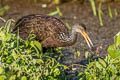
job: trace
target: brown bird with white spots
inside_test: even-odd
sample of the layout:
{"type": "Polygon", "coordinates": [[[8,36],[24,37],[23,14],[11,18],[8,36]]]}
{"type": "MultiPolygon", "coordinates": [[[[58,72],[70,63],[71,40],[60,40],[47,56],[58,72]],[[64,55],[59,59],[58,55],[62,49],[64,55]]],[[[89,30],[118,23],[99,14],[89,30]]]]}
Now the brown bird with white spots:
{"type": "Polygon", "coordinates": [[[90,48],[93,47],[93,44],[88,36],[85,31],[85,27],[79,24],[74,25],[71,30],[68,30],[68,29],[64,23],[60,20],[54,17],[50,16],[43,15],[37,14],[33,14],[31,15],[25,16],[20,19],[16,22],[15,29],[14,28],[13,33],[17,33],[18,27],[19,29],[19,36],[23,39],[28,39],[28,36],[31,34],[35,34],[36,36],[36,38],[35,39],[40,41],[43,47],[47,48],[52,47],[56,48],[57,47],[61,47],[70,46],[74,44],[76,42],[78,33],[81,33],[85,39],[87,43],[90,48]]]}

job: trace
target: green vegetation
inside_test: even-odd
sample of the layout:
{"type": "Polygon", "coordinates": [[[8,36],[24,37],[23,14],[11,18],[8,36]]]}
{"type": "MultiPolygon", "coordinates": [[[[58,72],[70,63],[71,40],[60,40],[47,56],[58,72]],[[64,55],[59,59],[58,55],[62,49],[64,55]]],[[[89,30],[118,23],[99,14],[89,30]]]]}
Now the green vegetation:
{"type": "Polygon", "coordinates": [[[114,44],[110,45],[107,50],[109,54],[112,58],[115,58],[120,57],[120,31],[119,34],[118,32],[114,38],[114,44]]]}
{"type": "MultiPolygon", "coordinates": [[[[91,5],[91,6],[94,16],[97,16],[97,12],[98,13],[98,17],[100,25],[101,26],[103,26],[102,15],[103,13],[102,8],[102,4],[106,2],[110,2],[114,0],[89,0],[89,1],[91,5]],[[98,2],[99,6],[98,4],[98,9],[96,9],[95,1],[96,2],[98,2]]],[[[112,12],[111,7],[112,6],[108,5],[108,14],[111,19],[113,18],[113,13],[112,12]]],[[[118,14],[117,9],[114,9],[114,13],[115,15],[114,16],[117,16],[118,14]]],[[[116,2],[116,1],[115,0],[115,2],[116,2]]]]}
{"type": "Polygon", "coordinates": [[[87,66],[84,72],[80,72],[78,76],[79,77],[81,78],[78,80],[119,80],[120,78],[120,31],[114,38],[115,41],[114,44],[110,45],[107,51],[108,51],[109,55],[104,58],[105,59],[98,58],[98,62],[96,59],[94,62],[90,62],[87,66]]]}
{"type": "MultiPolygon", "coordinates": [[[[108,54],[109,52],[108,56],[107,56],[104,58],[98,58],[98,60],[94,60],[93,62],[89,62],[88,66],[87,64],[86,66],[86,70],[85,68],[84,72],[80,72],[76,78],[80,80],[119,80],[120,78],[120,31],[119,33],[115,35],[114,39],[114,41],[115,39],[114,44],[110,45],[107,50],[108,54]]],[[[94,16],[97,16],[98,14],[98,18],[101,26],[103,26],[102,15],[103,15],[102,6],[103,3],[101,2],[99,2],[98,9],[97,11],[96,9],[94,0],[90,0],[90,1],[92,8],[94,16]]],[[[111,6],[108,6],[108,10],[109,16],[112,20],[113,18],[113,17],[118,15],[117,9],[114,9],[114,14],[115,14],[114,16],[112,11],[111,6]]],[[[51,16],[58,14],[60,15],[61,11],[60,13],[60,9],[58,10],[56,10],[56,11],[49,14],[49,15],[53,15],[51,16]]],[[[77,51],[74,56],[74,58],[75,60],[77,56],[80,56],[80,52],[78,51],[77,51]]],[[[68,29],[72,29],[71,28],[67,22],[66,24],[68,28],[68,29]]],[[[88,52],[86,52],[85,57],[88,58],[88,52]]]]}
{"type": "MultiPolygon", "coordinates": [[[[28,40],[22,40],[19,36],[19,32],[16,34],[10,33],[10,27],[12,22],[14,22],[13,18],[7,21],[0,17],[0,18],[3,22],[7,22],[4,24],[6,25],[0,26],[0,80],[67,80],[66,74],[64,72],[65,69],[69,69],[70,68],[62,64],[60,64],[59,59],[60,58],[62,54],[59,56],[57,55],[54,57],[49,56],[54,53],[49,50],[45,53],[43,53],[41,44],[37,41],[33,40],[35,37],[36,36],[32,34],[30,35],[28,40]]],[[[120,32],[114,36],[114,43],[108,47],[107,52],[110,54],[104,58],[98,58],[98,60],[94,60],[93,62],[89,62],[89,63],[84,71],[85,72],[80,72],[76,78],[80,80],[120,80],[120,32]]],[[[93,0],[89,0],[93,11],[94,16],[98,16],[99,21],[101,26],[103,26],[102,16],[103,14],[102,8],[103,2],[100,2],[100,0],[96,0],[97,1],[99,2],[98,9],[96,9],[95,2],[95,0],[93,0]]],[[[116,16],[118,16],[118,12],[117,9],[114,9],[114,11],[111,8],[111,6],[108,6],[108,14],[111,19],[113,19],[115,15],[116,16]]],[[[57,15],[63,16],[63,15],[59,7],[56,7],[56,11],[52,12],[48,14],[50,16],[57,15]]],[[[1,8],[0,9],[0,16],[4,16],[5,12],[9,9],[9,6],[5,6],[1,8]]],[[[74,60],[75,59],[79,56],[80,56],[80,51],[77,51],[74,56],[74,60]]],[[[90,53],[86,51],[85,54],[85,58],[88,58],[89,54],[90,53]]],[[[67,23],[65,23],[69,30],[71,30],[71,28],[69,24],[67,23]]],[[[56,3],[62,1],[60,0],[51,0],[56,3]]],[[[59,53],[62,53],[60,48],[56,48],[59,53]]],[[[36,2],[39,0],[33,0],[36,2]]],[[[114,0],[115,1],[120,1],[118,0],[114,0]]],[[[112,0],[108,0],[108,1],[112,1],[112,0]]],[[[104,1],[106,0],[101,0],[104,1]]]]}
{"type": "Polygon", "coordinates": [[[56,7],[56,11],[54,11],[47,14],[50,16],[52,16],[58,14],[61,16],[63,16],[62,12],[61,12],[59,7],[56,7]]]}
{"type": "Polygon", "coordinates": [[[102,3],[99,4],[98,12],[98,16],[100,25],[103,26],[102,15],[103,13],[101,9],[102,3]]]}
{"type": "Polygon", "coordinates": [[[109,56],[106,56],[105,59],[103,59],[99,58],[97,62],[96,59],[94,62],[90,62],[87,66],[87,68],[83,71],[85,72],[80,72],[78,76],[81,78],[78,80],[119,80],[120,78],[120,59],[118,58],[114,59],[109,56]]]}
{"type": "Polygon", "coordinates": [[[0,9],[0,16],[4,16],[5,12],[9,9],[9,6],[5,5],[7,6],[5,6],[1,8],[0,9]]]}
{"type": "Polygon", "coordinates": [[[95,4],[94,0],[89,0],[93,11],[94,16],[96,16],[97,15],[96,10],[95,4]]]}
{"type": "Polygon", "coordinates": [[[63,71],[64,71],[64,65],[60,64],[57,59],[58,58],[53,58],[49,56],[48,55],[49,52],[43,53],[42,50],[41,44],[37,41],[31,40],[36,36],[31,34],[28,40],[21,40],[23,39],[19,38],[19,34],[13,34],[9,32],[11,22],[15,20],[13,20],[11,19],[6,22],[5,26],[1,27],[0,28],[0,59],[1,57],[0,64],[0,80],[33,80],[63,80],[65,79],[65,75],[63,71]]]}
{"type": "MultiPolygon", "coordinates": [[[[0,80],[16,80],[14,79],[21,80],[61,80],[66,80],[67,78],[65,75],[64,71],[66,67],[68,70],[68,67],[59,63],[58,58],[58,56],[53,58],[47,55],[51,54],[51,52],[49,52],[43,53],[41,44],[37,41],[33,40],[34,37],[35,39],[35,35],[32,34],[30,35],[28,40],[21,40],[23,39],[19,38],[19,34],[13,34],[9,32],[10,26],[10,24],[15,20],[11,19],[6,22],[5,26],[4,26],[0,28],[0,50],[1,48],[0,54],[1,58],[0,65],[0,80]]],[[[94,61],[89,63],[84,71],[85,72],[80,72],[77,77],[80,80],[119,80],[120,78],[120,38],[120,32],[114,36],[114,44],[110,45],[107,51],[108,51],[109,55],[104,58],[105,59],[100,58],[99,59],[94,61]]],[[[58,48],[57,51],[61,53],[61,49],[58,48]]],[[[80,54],[80,52],[76,52],[79,53],[78,57],[80,54]]]]}

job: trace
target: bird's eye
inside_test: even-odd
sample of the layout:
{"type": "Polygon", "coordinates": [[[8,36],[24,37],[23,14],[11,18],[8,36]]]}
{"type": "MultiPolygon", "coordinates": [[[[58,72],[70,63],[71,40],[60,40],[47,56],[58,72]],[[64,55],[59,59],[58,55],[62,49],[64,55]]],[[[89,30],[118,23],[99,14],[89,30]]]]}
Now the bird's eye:
{"type": "Polygon", "coordinates": [[[86,25],[82,23],[83,24],[78,24],[82,26],[85,31],[86,29],[86,25]]]}

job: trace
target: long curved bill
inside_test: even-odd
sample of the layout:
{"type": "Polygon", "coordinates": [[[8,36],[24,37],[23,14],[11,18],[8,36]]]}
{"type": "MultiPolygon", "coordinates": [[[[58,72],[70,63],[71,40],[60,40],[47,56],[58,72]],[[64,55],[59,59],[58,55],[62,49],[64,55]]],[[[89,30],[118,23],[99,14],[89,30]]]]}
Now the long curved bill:
{"type": "Polygon", "coordinates": [[[85,39],[90,49],[91,48],[93,47],[93,44],[91,40],[85,31],[80,31],[80,32],[85,39]]]}

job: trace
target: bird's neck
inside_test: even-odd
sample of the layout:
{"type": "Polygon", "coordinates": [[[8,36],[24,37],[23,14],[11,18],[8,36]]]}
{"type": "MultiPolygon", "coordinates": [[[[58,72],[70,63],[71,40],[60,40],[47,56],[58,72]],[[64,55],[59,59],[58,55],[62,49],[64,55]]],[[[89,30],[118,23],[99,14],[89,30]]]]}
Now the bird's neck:
{"type": "Polygon", "coordinates": [[[71,32],[71,30],[68,31],[68,34],[62,34],[62,42],[66,42],[70,44],[68,45],[71,45],[75,43],[77,39],[77,33],[73,27],[71,32]]]}
{"type": "Polygon", "coordinates": [[[77,40],[77,33],[73,27],[72,30],[73,31],[69,31],[70,37],[69,35],[70,41],[68,41],[72,44],[74,44],[77,40]]]}

